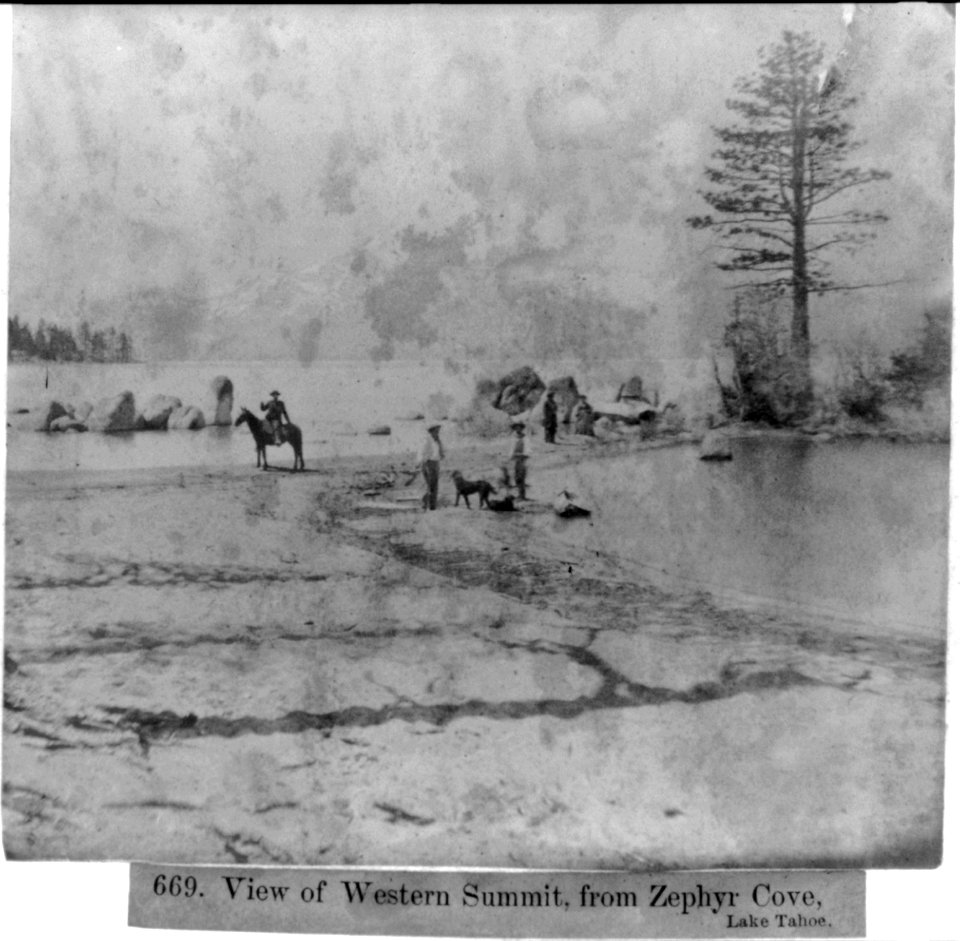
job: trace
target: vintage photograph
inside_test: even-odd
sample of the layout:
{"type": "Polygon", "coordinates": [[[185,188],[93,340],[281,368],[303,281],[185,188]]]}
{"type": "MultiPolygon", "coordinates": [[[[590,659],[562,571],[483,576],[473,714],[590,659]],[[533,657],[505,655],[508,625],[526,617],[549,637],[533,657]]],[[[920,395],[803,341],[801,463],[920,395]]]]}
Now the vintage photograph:
{"type": "Polygon", "coordinates": [[[13,13],[2,766],[2,844],[8,860],[144,860],[196,863],[593,869],[935,867],[942,859],[947,616],[955,51],[953,4],[441,7],[175,6],[16,6],[13,13]]]}

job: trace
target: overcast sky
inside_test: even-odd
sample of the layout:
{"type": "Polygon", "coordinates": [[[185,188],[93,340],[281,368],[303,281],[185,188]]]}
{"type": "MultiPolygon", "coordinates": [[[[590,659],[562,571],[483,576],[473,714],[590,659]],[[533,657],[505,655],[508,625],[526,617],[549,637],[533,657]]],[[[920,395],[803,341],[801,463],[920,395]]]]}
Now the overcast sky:
{"type": "Polygon", "coordinates": [[[813,339],[827,345],[866,334],[894,341],[915,328],[924,305],[948,293],[952,196],[953,20],[940,4],[874,5],[856,12],[832,5],[502,8],[122,7],[14,8],[10,311],[24,320],[123,327],[149,358],[322,358],[442,355],[455,361],[510,349],[558,356],[590,349],[597,357],[638,347],[665,357],[698,355],[718,340],[731,301],[708,234],[691,230],[683,220],[708,208],[696,194],[737,76],[754,71],[758,50],[788,29],[809,30],[821,39],[863,102],[851,117],[864,144],[857,163],[893,171],[893,180],[864,190],[861,206],[886,209],[892,219],[854,260],[838,258],[838,272],[855,280],[903,281],[892,287],[814,300],[813,339]]]}

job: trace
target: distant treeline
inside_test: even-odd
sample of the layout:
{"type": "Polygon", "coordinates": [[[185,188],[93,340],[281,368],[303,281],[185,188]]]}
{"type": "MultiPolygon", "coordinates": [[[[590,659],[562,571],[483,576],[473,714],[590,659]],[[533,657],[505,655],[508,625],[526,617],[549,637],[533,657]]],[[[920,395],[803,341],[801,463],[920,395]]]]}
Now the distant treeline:
{"type": "Polygon", "coordinates": [[[133,345],[129,335],[112,327],[96,331],[84,320],[75,331],[53,324],[47,324],[42,318],[33,332],[28,324],[21,324],[15,316],[8,319],[8,356],[10,360],[36,359],[63,362],[132,362],[134,358],[133,345]]]}

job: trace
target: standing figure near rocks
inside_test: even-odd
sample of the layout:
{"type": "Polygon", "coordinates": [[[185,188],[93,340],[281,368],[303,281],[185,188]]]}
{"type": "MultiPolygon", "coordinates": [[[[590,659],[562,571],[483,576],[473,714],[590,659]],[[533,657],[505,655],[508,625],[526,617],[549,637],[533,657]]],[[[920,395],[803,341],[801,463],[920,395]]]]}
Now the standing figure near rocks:
{"type": "Polygon", "coordinates": [[[284,444],[283,429],[283,423],[292,424],[286,410],[285,405],[279,397],[279,391],[273,390],[270,394],[273,399],[267,403],[261,403],[260,408],[265,411],[265,420],[269,423],[274,435],[274,444],[279,445],[284,444]]]}
{"type": "Polygon", "coordinates": [[[583,435],[594,436],[594,413],[585,395],[581,395],[574,413],[574,417],[575,433],[583,435]]]}
{"type": "Polygon", "coordinates": [[[439,435],[441,426],[437,422],[428,426],[427,435],[422,446],[420,465],[427,489],[422,499],[423,510],[436,510],[440,472],[440,462],[444,455],[442,444],[439,435]]]}
{"type": "Polygon", "coordinates": [[[555,438],[558,422],[558,414],[553,392],[548,390],[544,403],[542,421],[544,429],[544,438],[546,443],[555,443],[555,438]]]}
{"type": "Polygon", "coordinates": [[[514,422],[511,426],[514,432],[514,437],[511,442],[511,449],[509,455],[509,460],[513,467],[514,483],[520,499],[526,500],[527,463],[529,456],[529,445],[524,433],[525,426],[523,422],[514,422]]]}

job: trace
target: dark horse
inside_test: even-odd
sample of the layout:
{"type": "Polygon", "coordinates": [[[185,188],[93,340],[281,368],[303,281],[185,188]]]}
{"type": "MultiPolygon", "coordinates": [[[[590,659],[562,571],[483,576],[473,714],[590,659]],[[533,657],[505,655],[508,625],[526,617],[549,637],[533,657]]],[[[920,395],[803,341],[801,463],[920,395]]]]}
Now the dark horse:
{"type": "MultiPolygon", "coordinates": [[[[257,455],[257,468],[261,467],[261,454],[263,458],[262,466],[264,470],[268,469],[266,453],[266,447],[275,445],[274,435],[269,425],[242,406],[234,426],[246,423],[255,439],[257,455]]],[[[304,469],[304,461],[302,453],[302,437],[300,428],[292,424],[288,424],[283,427],[284,443],[292,444],[295,454],[293,470],[304,469]]]]}

